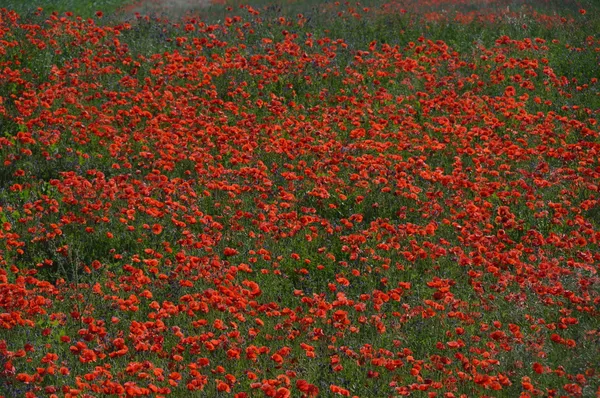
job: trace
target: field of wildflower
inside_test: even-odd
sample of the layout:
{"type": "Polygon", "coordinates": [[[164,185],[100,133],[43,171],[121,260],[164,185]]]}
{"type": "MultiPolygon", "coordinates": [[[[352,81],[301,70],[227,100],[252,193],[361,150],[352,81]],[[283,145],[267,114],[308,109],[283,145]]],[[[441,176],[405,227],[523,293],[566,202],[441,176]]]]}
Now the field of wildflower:
{"type": "Polygon", "coordinates": [[[458,0],[334,2],[300,1],[212,1],[162,9],[157,2],[42,0],[35,2],[1,0],[0,9],[0,397],[402,397],[594,397],[600,395],[600,61],[600,3],[581,0],[458,0]]]}

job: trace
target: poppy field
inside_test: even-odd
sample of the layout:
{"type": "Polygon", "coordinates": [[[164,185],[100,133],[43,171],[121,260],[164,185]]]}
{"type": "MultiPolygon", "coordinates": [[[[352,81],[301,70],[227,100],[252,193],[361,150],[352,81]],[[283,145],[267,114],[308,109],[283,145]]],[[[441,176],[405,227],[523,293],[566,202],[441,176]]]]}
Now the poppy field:
{"type": "Polygon", "coordinates": [[[0,13],[0,397],[419,397],[600,397],[600,34],[600,6],[592,1],[445,0],[407,1],[245,3],[218,0],[176,15],[144,14],[141,5],[104,0],[107,10],[3,7],[0,13]]]}

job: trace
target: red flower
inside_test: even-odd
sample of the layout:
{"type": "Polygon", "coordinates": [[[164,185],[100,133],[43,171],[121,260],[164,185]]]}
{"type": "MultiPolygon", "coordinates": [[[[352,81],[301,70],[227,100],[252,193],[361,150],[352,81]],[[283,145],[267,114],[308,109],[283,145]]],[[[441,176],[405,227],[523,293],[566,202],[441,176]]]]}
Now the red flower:
{"type": "Polygon", "coordinates": [[[238,254],[239,252],[235,249],[227,247],[224,250],[224,255],[230,257],[228,256],[233,256],[238,254]]]}
{"type": "Polygon", "coordinates": [[[163,229],[162,225],[158,224],[154,224],[152,227],[152,232],[156,235],[160,235],[163,230],[163,229]]]}
{"type": "Polygon", "coordinates": [[[222,381],[218,381],[217,386],[217,390],[220,392],[225,392],[229,393],[231,390],[230,386],[222,381]]]}
{"type": "Polygon", "coordinates": [[[275,398],[289,398],[291,395],[290,390],[284,387],[279,387],[281,388],[277,389],[275,396],[275,398]]]}

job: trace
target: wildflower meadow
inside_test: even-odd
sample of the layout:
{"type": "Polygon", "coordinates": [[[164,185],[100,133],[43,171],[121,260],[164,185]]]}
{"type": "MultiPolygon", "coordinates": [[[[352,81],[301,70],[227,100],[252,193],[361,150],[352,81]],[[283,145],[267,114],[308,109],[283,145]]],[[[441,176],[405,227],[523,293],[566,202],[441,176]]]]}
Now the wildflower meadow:
{"type": "Polygon", "coordinates": [[[600,4],[595,1],[558,0],[292,1],[148,1],[0,0],[0,397],[418,397],[600,397],[600,4]]]}

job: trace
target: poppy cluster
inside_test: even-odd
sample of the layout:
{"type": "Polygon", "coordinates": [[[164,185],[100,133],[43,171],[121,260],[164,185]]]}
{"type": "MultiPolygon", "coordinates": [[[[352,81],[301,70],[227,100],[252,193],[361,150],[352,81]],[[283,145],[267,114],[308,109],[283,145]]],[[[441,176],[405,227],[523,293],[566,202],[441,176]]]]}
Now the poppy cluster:
{"type": "MultiPolygon", "coordinates": [[[[273,10],[241,7],[215,25],[191,17],[177,24],[142,17],[116,25],[104,25],[94,19],[38,12],[26,19],[7,9],[0,10],[0,215],[0,393],[9,396],[163,396],[201,391],[208,396],[265,397],[368,396],[590,396],[600,393],[599,310],[600,173],[599,86],[593,72],[574,67],[568,76],[561,55],[597,63],[600,41],[594,35],[574,44],[547,37],[511,37],[502,33],[489,42],[474,42],[467,53],[441,39],[424,34],[353,41],[313,27],[307,15],[269,17],[273,10]]],[[[374,23],[392,12],[413,26],[439,23],[438,18],[390,3],[372,9],[350,4],[332,5],[342,24],[374,23]]],[[[492,23],[513,14],[474,19],[455,12],[454,24],[492,23]]],[[[540,27],[550,20],[539,16],[540,27]]]]}

